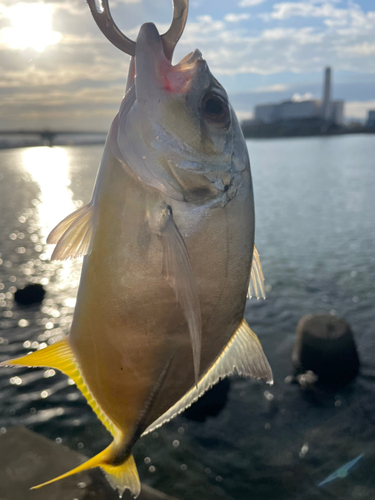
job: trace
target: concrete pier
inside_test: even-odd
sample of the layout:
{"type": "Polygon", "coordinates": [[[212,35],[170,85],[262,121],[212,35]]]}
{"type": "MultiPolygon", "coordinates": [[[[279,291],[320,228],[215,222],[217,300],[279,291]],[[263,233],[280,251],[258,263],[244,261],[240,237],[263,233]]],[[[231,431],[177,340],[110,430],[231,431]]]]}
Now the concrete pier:
{"type": "Polygon", "coordinates": [[[360,363],[353,334],[348,323],[340,318],[327,314],[310,314],[301,318],[296,329],[296,340],[292,357],[294,365],[299,373],[311,371],[318,377],[318,384],[333,388],[342,387],[351,381],[358,374],[360,363]]]}
{"type": "MultiPolygon", "coordinates": [[[[44,482],[76,467],[87,459],[80,454],[22,427],[15,427],[10,429],[4,434],[0,435],[0,500],[118,500],[119,496],[110,486],[99,469],[90,470],[73,476],[36,490],[30,490],[31,487],[44,482]]],[[[177,500],[144,484],[138,500],[177,500]]],[[[123,497],[124,500],[132,498],[127,490],[123,497]]]]}

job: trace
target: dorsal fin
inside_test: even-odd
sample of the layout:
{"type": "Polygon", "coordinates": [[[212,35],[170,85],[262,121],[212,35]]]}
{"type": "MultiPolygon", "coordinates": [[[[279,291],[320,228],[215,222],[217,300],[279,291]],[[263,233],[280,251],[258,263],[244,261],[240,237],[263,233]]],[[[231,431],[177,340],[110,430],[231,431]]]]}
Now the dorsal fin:
{"type": "Polygon", "coordinates": [[[85,383],[74,354],[69,344],[68,337],[43,349],[34,352],[28,355],[22,357],[4,361],[0,366],[7,366],[48,367],[59,370],[72,379],[91,407],[100,420],[110,433],[115,437],[119,435],[120,431],[115,425],[104,413],[101,409],[91,393],[85,383]]]}
{"type": "Polygon", "coordinates": [[[258,251],[255,245],[254,245],[252,265],[251,269],[250,280],[248,290],[248,298],[256,297],[258,300],[261,296],[264,300],[266,298],[266,294],[264,284],[264,277],[258,251]]]}
{"type": "Polygon", "coordinates": [[[209,370],[201,379],[197,385],[188,392],[173,406],[146,429],[143,435],[147,434],[151,432],[176,416],[190,406],[212,386],[222,379],[236,371],[240,375],[265,380],[269,385],[273,383],[272,371],[266,358],[259,340],[254,332],[250,328],[244,318],[238,328],[225,348],[209,370]]]}
{"type": "Polygon", "coordinates": [[[90,247],[93,230],[93,221],[94,205],[89,203],[66,217],[52,230],[47,239],[47,244],[57,244],[50,260],[64,260],[70,258],[74,258],[85,255],[90,252],[90,247]]]}

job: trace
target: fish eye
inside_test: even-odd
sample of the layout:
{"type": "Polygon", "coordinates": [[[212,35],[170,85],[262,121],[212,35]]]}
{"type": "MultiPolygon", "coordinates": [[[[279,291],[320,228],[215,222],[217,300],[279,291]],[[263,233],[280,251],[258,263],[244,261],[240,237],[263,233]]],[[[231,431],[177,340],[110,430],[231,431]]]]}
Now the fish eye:
{"type": "Polygon", "coordinates": [[[209,123],[221,128],[228,128],[230,124],[230,115],[229,108],[228,104],[223,97],[213,92],[209,92],[202,98],[202,108],[203,114],[205,118],[209,123]]]}

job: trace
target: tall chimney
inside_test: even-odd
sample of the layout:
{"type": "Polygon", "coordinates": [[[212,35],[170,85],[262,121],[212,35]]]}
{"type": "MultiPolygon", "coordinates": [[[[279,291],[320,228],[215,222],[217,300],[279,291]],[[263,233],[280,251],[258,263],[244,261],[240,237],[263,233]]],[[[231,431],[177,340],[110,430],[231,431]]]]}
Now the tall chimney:
{"type": "Polygon", "coordinates": [[[332,68],[328,67],[325,69],[324,84],[323,91],[323,95],[321,111],[321,115],[324,120],[329,121],[330,121],[331,117],[331,69],[332,68]]]}

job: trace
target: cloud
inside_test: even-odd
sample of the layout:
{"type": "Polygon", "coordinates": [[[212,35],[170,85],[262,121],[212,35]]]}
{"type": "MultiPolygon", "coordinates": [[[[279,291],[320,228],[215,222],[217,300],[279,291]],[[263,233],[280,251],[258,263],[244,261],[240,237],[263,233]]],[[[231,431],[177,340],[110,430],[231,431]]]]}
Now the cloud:
{"type": "Polygon", "coordinates": [[[350,101],[345,103],[345,116],[350,118],[361,119],[359,120],[367,119],[369,109],[375,110],[375,100],[369,100],[367,101],[350,101]]]}
{"type": "Polygon", "coordinates": [[[16,89],[11,93],[6,94],[6,99],[0,99],[0,116],[7,116],[6,125],[9,129],[25,128],[29,124],[36,123],[41,129],[47,125],[52,128],[71,129],[73,122],[78,129],[83,127],[89,130],[97,130],[105,132],[118,110],[124,93],[124,84],[108,84],[104,87],[94,88],[88,86],[84,87],[74,87],[67,85],[57,88],[52,85],[47,89],[48,99],[46,99],[46,92],[37,87],[31,89],[27,86],[16,89]]]}
{"type": "Polygon", "coordinates": [[[251,93],[259,93],[278,92],[283,92],[289,89],[289,86],[285,84],[272,84],[274,85],[262,86],[256,87],[250,90],[251,93]]]}
{"type": "Polygon", "coordinates": [[[246,13],[238,14],[229,13],[225,15],[224,20],[227,22],[233,23],[238,22],[242,20],[245,20],[250,18],[250,15],[246,13]]]}
{"type": "Polygon", "coordinates": [[[207,15],[191,22],[176,51],[181,57],[194,47],[199,47],[213,72],[224,75],[254,74],[267,75],[278,73],[291,73],[320,72],[322,67],[330,64],[337,71],[350,71],[366,73],[375,73],[375,58],[373,36],[375,29],[375,11],[364,12],[359,6],[349,1],[345,7],[343,0],[338,8],[336,2],[320,1],[310,2],[283,2],[275,4],[266,25],[259,20],[255,26],[255,17],[250,17],[248,23],[237,26],[232,21],[231,13],[220,22],[207,15]],[[299,21],[298,26],[290,26],[290,17],[304,17],[304,21],[299,21]],[[320,22],[312,21],[311,17],[315,19],[320,18],[320,22]]]}
{"type": "Polygon", "coordinates": [[[282,2],[284,3],[274,4],[271,18],[283,20],[293,17],[324,17],[343,18],[348,16],[349,14],[348,10],[344,9],[338,9],[333,6],[331,2],[325,2],[320,5],[318,5],[308,2],[282,2]]]}
{"type": "Polygon", "coordinates": [[[294,41],[303,45],[321,43],[324,34],[317,32],[311,27],[306,27],[301,29],[289,28],[277,28],[269,30],[264,30],[261,34],[261,39],[269,41],[276,41],[283,40],[294,39],[294,41]]]}
{"type": "Polygon", "coordinates": [[[211,16],[207,15],[201,15],[203,16],[198,16],[196,22],[191,22],[187,24],[185,30],[184,34],[184,38],[192,38],[196,37],[196,40],[198,40],[203,36],[208,35],[214,32],[219,32],[223,30],[225,26],[224,21],[218,21],[214,20],[211,16]]]}
{"type": "MultiPolygon", "coordinates": [[[[185,32],[176,49],[176,61],[196,48],[201,50],[213,74],[227,83],[227,91],[248,92],[242,100],[237,96],[233,97],[238,109],[248,117],[252,107],[261,100],[283,99],[296,92],[303,93],[313,91],[316,96],[318,91],[309,87],[298,88],[283,82],[302,80],[297,74],[321,73],[323,66],[332,65],[336,76],[338,71],[370,76],[375,73],[375,11],[362,8],[350,0],[333,1],[323,0],[269,2],[258,0],[239,0],[238,5],[245,7],[262,6],[250,12],[229,12],[218,19],[217,14],[208,15],[210,2],[198,2],[196,9],[192,9],[185,32]],[[268,77],[282,72],[284,77],[268,77]]],[[[115,111],[124,88],[129,58],[112,46],[99,31],[91,17],[88,7],[82,0],[44,0],[53,7],[52,29],[62,35],[60,42],[38,53],[28,48],[24,50],[12,50],[0,44],[2,77],[0,81],[0,92],[3,101],[0,107],[0,118],[5,125],[22,116],[37,117],[38,108],[47,122],[54,114],[67,123],[69,113],[74,117],[82,117],[81,123],[89,123],[90,110],[96,117],[103,116],[103,125],[115,111]]],[[[115,20],[123,19],[121,26],[129,37],[135,38],[146,14],[145,7],[152,5],[150,0],[141,5],[140,0],[110,0],[115,20]],[[123,5],[130,2],[136,4],[128,9],[123,5]],[[135,16],[126,16],[130,9],[135,16]]],[[[357,102],[357,95],[370,101],[374,94],[369,91],[364,95],[354,91],[346,95],[350,100],[347,114],[366,116],[365,105],[357,102]]],[[[0,30],[10,25],[4,15],[6,8],[15,4],[17,0],[0,0],[0,30]]],[[[157,17],[155,9],[150,17],[155,16],[162,33],[169,28],[169,17],[157,17]]],[[[168,0],[163,0],[162,11],[171,14],[168,0]]],[[[22,0],[26,3],[35,3],[39,0],[22,0]]],[[[233,3],[228,2],[228,9],[233,10],[233,3]]],[[[367,83],[370,89],[374,78],[367,83]]]]}
{"type": "Polygon", "coordinates": [[[291,100],[294,102],[301,102],[313,99],[313,96],[311,92],[306,92],[305,94],[295,93],[292,96],[291,100]]]}
{"type": "Polygon", "coordinates": [[[227,28],[223,29],[212,22],[206,29],[206,35],[201,37],[199,27],[193,23],[188,31],[188,36],[183,37],[176,52],[176,56],[182,57],[195,46],[199,47],[213,72],[226,75],[233,75],[251,73],[266,75],[283,72],[293,72],[297,73],[312,70],[311,53],[314,57],[318,52],[320,57],[315,60],[314,67],[320,71],[325,51],[321,45],[324,39],[324,34],[317,31],[311,27],[301,28],[278,28],[263,30],[256,36],[250,36],[243,30],[227,28]]]}
{"type": "Polygon", "coordinates": [[[24,86],[28,88],[55,86],[58,88],[71,83],[91,81],[92,83],[99,82],[105,86],[108,82],[126,80],[129,62],[127,58],[122,57],[116,53],[114,58],[110,53],[98,49],[100,45],[80,45],[78,52],[76,44],[58,47],[54,46],[49,51],[35,56],[32,51],[11,51],[10,49],[2,51],[2,67],[6,68],[0,81],[0,88],[16,88],[24,86]]]}
{"type": "Polygon", "coordinates": [[[267,0],[241,0],[239,4],[240,7],[251,7],[259,5],[265,2],[267,0]]]}
{"type": "Polygon", "coordinates": [[[375,55],[375,43],[363,42],[363,43],[355,45],[349,46],[344,49],[347,53],[359,56],[364,56],[375,55]]]}

